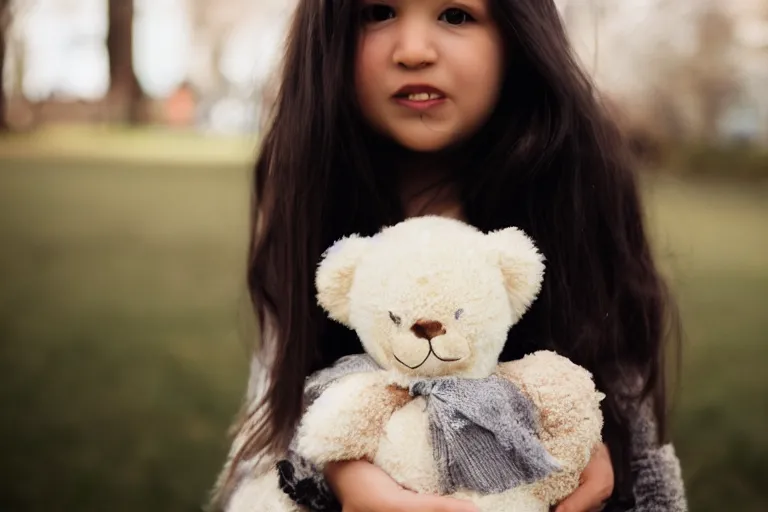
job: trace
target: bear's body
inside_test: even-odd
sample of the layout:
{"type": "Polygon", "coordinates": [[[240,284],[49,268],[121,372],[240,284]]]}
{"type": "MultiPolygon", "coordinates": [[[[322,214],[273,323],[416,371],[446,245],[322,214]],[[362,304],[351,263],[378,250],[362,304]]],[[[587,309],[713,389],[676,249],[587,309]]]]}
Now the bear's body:
{"type": "MultiPolygon", "coordinates": [[[[371,238],[349,237],[328,250],[317,272],[318,299],[330,317],[356,330],[367,355],[352,357],[307,382],[314,390],[294,439],[293,450],[320,471],[328,462],[366,459],[379,466],[404,487],[420,493],[445,494],[474,501],[482,512],[544,512],[574,490],[595,446],[601,439],[602,417],[599,405],[603,395],[596,390],[590,373],[554,352],[540,351],[513,362],[497,363],[509,330],[523,315],[539,293],[544,269],[543,260],[530,239],[513,227],[487,235],[459,221],[434,216],[406,220],[371,238]],[[415,385],[423,382],[428,387],[449,380],[462,389],[451,397],[414,393],[415,385]],[[517,399],[518,409],[506,406],[517,399]]],[[[305,510],[288,501],[278,488],[274,469],[255,481],[233,512],[289,512],[305,510]]]]}
{"type": "MultiPolygon", "coordinates": [[[[427,406],[428,398],[408,396],[407,383],[400,375],[382,370],[349,376],[332,385],[307,409],[299,430],[297,448],[299,453],[321,467],[329,461],[367,458],[383,469],[404,487],[421,493],[440,494],[440,472],[434,456],[427,406]]],[[[476,502],[481,512],[544,511],[571,493],[578,483],[579,475],[590,459],[591,448],[600,441],[602,422],[599,406],[602,394],[596,391],[590,374],[564,357],[548,351],[539,351],[518,361],[499,364],[494,374],[511,382],[527,396],[537,408],[538,435],[547,451],[559,462],[561,469],[547,478],[528,485],[522,485],[501,493],[489,494],[461,490],[451,495],[476,502]]]]}
{"type": "MultiPolygon", "coordinates": [[[[372,459],[373,463],[381,468],[406,489],[426,494],[440,494],[440,475],[433,456],[433,448],[430,439],[429,421],[425,397],[416,397],[393,413],[383,427],[376,452],[372,459]]],[[[480,512],[504,512],[508,511],[547,512],[550,506],[532,494],[532,486],[521,486],[500,494],[486,495],[475,492],[462,491],[452,494],[456,497],[470,500],[477,504],[480,512]]]]}
{"type": "Polygon", "coordinates": [[[429,432],[429,422],[426,410],[426,398],[417,397],[394,412],[383,428],[377,450],[373,458],[373,463],[380,467],[404,487],[417,492],[432,494],[439,494],[439,473],[432,457],[433,452],[429,432]]]}

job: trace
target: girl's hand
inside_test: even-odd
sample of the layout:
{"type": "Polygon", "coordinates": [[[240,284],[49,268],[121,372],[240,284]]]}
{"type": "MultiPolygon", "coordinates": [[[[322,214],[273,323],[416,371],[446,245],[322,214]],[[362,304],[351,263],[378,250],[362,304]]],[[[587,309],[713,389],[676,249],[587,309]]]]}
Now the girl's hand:
{"type": "Polygon", "coordinates": [[[385,472],[376,466],[366,461],[334,462],[326,466],[325,476],[335,494],[341,503],[344,512],[479,512],[472,503],[445,497],[424,495],[405,490],[385,472]]]}
{"type": "Polygon", "coordinates": [[[582,473],[579,487],[556,507],[555,512],[591,512],[601,510],[605,501],[612,495],[614,484],[614,474],[609,452],[607,446],[601,442],[594,452],[589,462],[582,473]]]}

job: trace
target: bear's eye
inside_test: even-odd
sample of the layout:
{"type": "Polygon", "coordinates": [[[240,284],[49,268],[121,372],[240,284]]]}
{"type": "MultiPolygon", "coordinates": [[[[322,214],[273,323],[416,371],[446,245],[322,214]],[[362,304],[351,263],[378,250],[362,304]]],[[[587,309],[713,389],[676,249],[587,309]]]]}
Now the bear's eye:
{"type": "Polygon", "coordinates": [[[401,318],[390,311],[389,314],[390,319],[392,320],[394,324],[398,326],[401,325],[401,318]]]}
{"type": "Polygon", "coordinates": [[[463,309],[459,309],[455,312],[455,316],[454,314],[456,320],[461,319],[459,318],[463,315],[464,311],[463,309]]]}

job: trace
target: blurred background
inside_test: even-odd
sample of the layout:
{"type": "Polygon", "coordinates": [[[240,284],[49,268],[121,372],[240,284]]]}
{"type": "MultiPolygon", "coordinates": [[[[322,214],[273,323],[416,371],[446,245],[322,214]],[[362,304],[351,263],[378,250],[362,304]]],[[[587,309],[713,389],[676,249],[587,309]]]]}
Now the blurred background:
{"type": "MultiPolygon", "coordinates": [[[[0,0],[0,474],[0,511],[200,511],[228,448],[227,432],[246,388],[249,349],[255,340],[244,282],[250,164],[257,148],[261,101],[271,96],[270,73],[279,62],[282,39],[294,0],[0,0]]],[[[655,245],[679,299],[685,327],[685,349],[674,418],[674,440],[682,462],[692,511],[768,511],[768,314],[768,13],[768,0],[562,0],[558,2],[581,61],[605,93],[643,162],[643,183],[655,245]]]]}

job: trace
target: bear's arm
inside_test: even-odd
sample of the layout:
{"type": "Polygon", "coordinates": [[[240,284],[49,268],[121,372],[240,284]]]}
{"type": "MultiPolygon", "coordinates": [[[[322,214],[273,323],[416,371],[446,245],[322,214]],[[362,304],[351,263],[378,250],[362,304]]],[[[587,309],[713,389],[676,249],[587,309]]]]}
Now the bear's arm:
{"type": "Polygon", "coordinates": [[[533,401],[539,413],[540,437],[548,452],[559,461],[563,470],[554,474],[537,485],[537,495],[551,503],[555,503],[570,495],[578,485],[580,475],[590,459],[592,449],[600,442],[603,422],[600,403],[604,395],[596,390],[591,374],[568,359],[550,351],[539,351],[516,361],[500,364],[496,373],[518,386],[521,391],[533,401]]]}
{"type": "Polygon", "coordinates": [[[372,460],[378,447],[380,436],[388,419],[395,410],[401,407],[411,399],[407,390],[390,385],[384,372],[367,372],[354,374],[344,377],[324,391],[305,412],[297,432],[296,440],[296,451],[303,457],[322,469],[328,462],[363,459],[372,460]]]}

